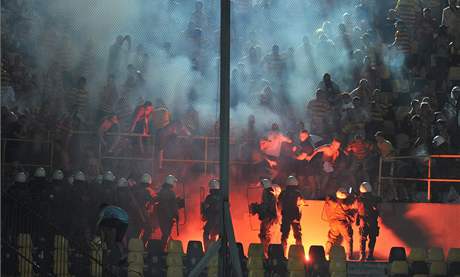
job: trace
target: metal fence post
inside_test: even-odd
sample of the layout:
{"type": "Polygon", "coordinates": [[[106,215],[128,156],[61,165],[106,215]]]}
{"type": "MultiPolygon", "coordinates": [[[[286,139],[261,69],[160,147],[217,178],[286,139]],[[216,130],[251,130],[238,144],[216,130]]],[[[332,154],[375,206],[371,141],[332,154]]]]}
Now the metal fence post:
{"type": "Polygon", "coordinates": [[[428,182],[427,195],[427,199],[430,203],[431,199],[431,156],[429,156],[428,159],[428,177],[427,184],[428,182]]]}
{"type": "Polygon", "coordinates": [[[203,137],[205,138],[204,143],[204,161],[205,159],[204,166],[204,173],[205,177],[207,175],[208,159],[208,136],[203,137]]]}
{"type": "Polygon", "coordinates": [[[379,165],[378,186],[378,196],[381,197],[382,183],[382,172],[383,160],[381,156],[379,158],[379,165]]]}

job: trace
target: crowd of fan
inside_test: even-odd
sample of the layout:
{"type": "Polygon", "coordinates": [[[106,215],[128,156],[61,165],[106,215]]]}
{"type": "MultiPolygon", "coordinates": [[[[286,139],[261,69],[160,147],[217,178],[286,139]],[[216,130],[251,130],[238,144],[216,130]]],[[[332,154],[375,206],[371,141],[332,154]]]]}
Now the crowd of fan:
{"type": "MultiPolygon", "coordinates": [[[[460,148],[459,113],[460,89],[455,82],[455,70],[460,64],[460,9],[455,2],[402,0],[395,2],[363,0],[342,5],[349,7],[340,20],[333,21],[333,13],[338,11],[339,1],[325,1],[315,6],[307,0],[308,7],[316,9],[323,23],[314,33],[303,37],[300,48],[290,47],[283,53],[278,45],[268,46],[268,39],[244,28],[244,24],[235,19],[232,61],[234,66],[231,77],[231,104],[234,108],[243,103],[278,116],[280,121],[266,127],[256,123],[262,120],[263,114],[249,115],[247,128],[232,130],[232,136],[241,140],[241,147],[233,158],[247,161],[264,172],[248,170],[242,173],[249,179],[263,175],[282,180],[293,172],[304,179],[305,197],[322,197],[346,180],[348,184],[358,184],[364,180],[378,183],[379,157],[387,158],[396,155],[457,154],[460,148]],[[299,72],[315,79],[317,91],[291,91],[290,78],[299,72]],[[294,112],[293,94],[305,95],[305,110],[298,114],[294,112]],[[342,149],[335,154],[327,152],[335,145],[342,149]],[[321,153],[323,162],[316,162],[313,153],[321,153]],[[334,67],[337,60],[346,61],[334,67]]],[[[103,151],[119,153],[122,147],[139,144],[141,153],[145,152],[142,139],[126,144],[120,139],[107,139],[107,132],[117,131],[154,135],[160,140],[159,149],[167,149],[170,136],[180,134],[188,136],[201,135],[215,136],[218,124],[208,127],[200,121],[200,111],[196,103],[200,93],[193,89],[187,94],[189,107],[172,120],[168,105],[158,96],[152,105],[149,84],[149,54],[140,43],[131,51],[133,40],[129,35],[117,37],[108,54],[106,75],[108,80],[99,94],[87,90],[87,83],[94,72],[94,55],[90,39],[74,69],[69,65],[69,44],[71,40],[64,24],[50,20],[48,29],[42,34],[40,47],[54,54],[45,70],[40,68],[30,46],[35,44],[30,33],[32,20],[48,15],[38,5],[26,7],[29,2],[9,1],[2,8],[2,138],[32,139],[32,148],[14,140],[3,150],[6,163],[16,162],[11,175],[21,170],[21,163],[39,160],[44,156],[42,143],[52,131],[55,148],[54,164],[70,174],[82,168],[88,176],[94,178],[111,167],[100,163],[96,156],[99,143],[104,145],[103,151]],[[82,143],[74,133],[79,130],[97,131],[98,142],[82,143]]],[[[214,69],[212,62],[217,55],[216,14],[199,0],[193,7],[178,2],[174,9],[190,9],[192,13],[186,30],[181,34],[185,49],[168,42],[161,42],[161,47],[170,59],[180,55],[190,58],[192,70],[209,77],[214,69]]],[[[277,23],[259,27],[267,34],[274,25],[281,31],[284,23],[276,15],[275,9],[288,7],[283,1],[262,1],[256,5],[247,0],[234,0],[232,17],[250,22],[261,19],[277,23]]],[[[425,183],[387,182],[383,188],[387,200],[422,200],[426,191],[425,183]]],[[[418,158],[383,165],[381,174],[399,177],[426,177],[426,159],[418,158]]],[[[434,161],[432,177],[455,177],[455,162],[434,161]]],[[[436,201],[448,201],[449,185],[435,191],[436,201]]]]}

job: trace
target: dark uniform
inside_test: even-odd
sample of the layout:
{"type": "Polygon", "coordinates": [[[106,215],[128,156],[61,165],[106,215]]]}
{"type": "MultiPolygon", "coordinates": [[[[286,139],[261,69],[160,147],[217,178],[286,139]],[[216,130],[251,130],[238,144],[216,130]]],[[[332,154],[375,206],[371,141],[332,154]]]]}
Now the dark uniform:
{"type": "Polygon", "coordinates": [[[351,259],[353,251],[353,231],[352,227],[353,219],[355,215],[356,211],[356,206],[353,200],[348,199],[342,200],[331,197],[327,197],[325,204],[324,211],[326,213],[327,219],[329,222],[330,229],[328,233],[328,240],[326,246],[326,252],[328,255],[333,245],[338,245],[342,238],[345,242],[345,248],[347,252],[349,260],[351,259]]]}
{"type": "Polygon", "coordinates": [[[203,239],[205,250],[206,250],[212,241],[216,241],[218,236],[220,232],[220,222],[222,214],[222,210],[221,205],[222,197],[219,189],[211,189],[209,194],[201,205],[201,213],[202,219],[205,223],[203,233],[203,239]]]}
{"type": "Polygon", "coordinates": [[[260,221],[261,219],[259,237],[261,242],[264,246],[264,252],[268,254],[268,247],[270,243],[271,239],[270,229],[277,221],[276,198],[275,193],[273,188],[270,187],[263,190],[262,198],[262,202],[258,204],[256,203],[252,204],[251,210],[258,215],[260,221]]]}
{"type": "Polygon", "coordinates": [[[379,197],[374,196],[369,192],[360,194],[357,202],[358,212],[357,218],[357,222],[356,222],[359,227],[360,239],[360,246],[361,260],[364,260],[366,256],[366,243],[368,236],[369,238],[368,251],[369,249],[367,260],[374,260],[373,254],[377,236],[379,235],[379,228],[377,220],[379,216],[379,211],[377,205],[380,201],[379,197]]]}
{"type": "Polygon", "coordinates": [[[164,183],[162,187],[157,196],[158,210],[158,217],[160,229],[162,234],[161,239],[163,247],[165,248],[171,235],[171,233],[174,222],[178,223],[178,204],[176,199],[176,195],[172,189],[172,185],[164,183]]]}
{"type": "Polygon", "coordinates": [[[286,186],[286,189],[282,191],[279,197],[278,201],[278,205],[281,210],[282,219],[281,226],[281,242],[284,248],[286,248],[291,226],[296,240],[296,245],[302,245],[302,238],[300,221],[301,219],[301,212],[298,206],[298,202],[302,197],[300,192],[297,186],[286,186]]]}

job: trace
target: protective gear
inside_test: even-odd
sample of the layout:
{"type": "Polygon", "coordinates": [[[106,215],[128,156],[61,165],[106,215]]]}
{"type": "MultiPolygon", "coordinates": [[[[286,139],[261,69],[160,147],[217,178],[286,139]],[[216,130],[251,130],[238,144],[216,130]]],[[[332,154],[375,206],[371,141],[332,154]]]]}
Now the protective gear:
{"type": "Polygon", "coordinates": [[[169,175],[167,176],[166,177],[164,183],[168,184],[172,186],[173,186],[177,183],[178,179],[173,175],[169,175]]]}
{"type": "Polygon", "coordinates": [[[62,171],[63,170],[56,170],[53,172],[52,179],[52,180],[61,181],[64,179],[64,175],[62,171]]]}
{"type": "Polygon", "coordinates": [[[75,174],[74,179],[76,181],[80,181],[84,182],[86,181],[86,177],[84,173],[81,171],[79,171],[75,174]]]}
{"type": "Polygon", "coordinates": [[[128,182],[126,178],[122,177],[118,180],[117,186],[118,188],[127,187],[128,187],[128,182]]]}
{"type": "Polygon", "coordinates": [[[264,189],[270,188],[272,187],[272,183],[270,179],[263,179],[262,178],[261,183],[264,189]]]}
{"type": "Polygon", "coordinates": [[[298,245],[302,245],[302,238],[300,221],[301,219],[301,212],[299,208],[298,203],[302,198],[301,194],[296,185],[288,185],[285,190],[283,190],[279,196],[278,205],[281,209],[282,218],[281,227],[281,243],[286,250],[287,244],[287,239],[288,239],[291,227],[292,227],[297,246],[298,245]]]}
{"type": "Polygon", "coordinates": [[[289,176],[286,181],[286,186],[298,186],[298,181],[295,176],[289,176]]]}
{"type": "Polygon", "coordinates": [[[438,147],[447,141],[446,140],[443,136],[438,135],[434,137],[432,141],[432,144],[436,146],[437,147],[438,147]]]}
{"type": "Polygon", "coordinates": [[[362,182],[359,189],[361,193],[373,192],[372,191],[372,187],[370,183],[368,182],[362,182]]]}
{"type": "Polygon", "coordinates": [[[158,213],[158,217],[160,229],[162,234],[161,239],[162,245],[165,249],[171,235],[171,231],[174,223],[178,224],[179,215],[178,214],[178,205],[175,193],[171,188],[171,183],[174,184],[178,180],[173,176],[169,174],[166,178],[165,183],[167,186],[163,185],[157,196],[158,206],[157,205],[158,213]]]}
{"type": "Polygon", "coordinates": [[[379,211],[377,205],[380,200],[378,197],[373,196],[370,192],[366,192],[361,194],[358,199],[357,204],[358,213],[357,220],[357,225],[359,225],[360,243],[360,259],[365,261],[366,257],[366,243],[368,236],[369,238],[368,251],[367,260],[374,260],[373,254],[376,242],[376,239],[379,234],[379,228],[378,223],[379,211]]]}
{"type": "Polygon", "coordinates": [[[220,222],[222,214],[221,210],[221,205],[222,203],[221,198],[221,194],[219,190],[212,189],[209,194],[201,205],[201,213],[202,219],[205,223],[203,230],[203,239],[205,250],[209,247],[210,243],[217,240],[217,237],[220,231],[220,222]]]}
{"type": "Polygon", "coordinates": [[[339,188],[336,192],[336,198],[339,199],[344,200],[348,197],[348,193],[346,189],[341,187],[342,188],[339,188]]]}
{"type": "Polygon", "coordinates": [[[142,176],[141,181],[141,183],[146,184],[151,184],[152,182],[152,176],[150,174],[146,173],[145,172],[142,176]]]}
{"type": "Polygon", "coordinates": [[[106,171],[103,177],[103,180],[106,181],[112,182],[115,181],[116,177],[115,176],[111,171],[107,171],[107,173],[106,171]]]}
{"type": "Polygon", "coordinates": [[[27,177],[25,173],[24,172],[20,172],[16,174],[15,178],[15,182],[18,183],[26,183],[27,177]]]}
{"type": "Polygon", "coordinates": [[[215,190],[219,190],[220,188],[220,182],[216,179],[211,179],[209,182],[208,187],[209,185],[209,189],[215,190]]]}
{"type": "MultiPolygon", "coordinates": [[[[277,222],[276,197],[274,189],[270,186],[265,188],[262,195],[262,200],[260,204],[256,203],[251,204],[254,212],[258,214],[259,220],[261,221],[260,225],[259,238],[264,247],[265,254],[268,254],[268,247],[271,241],[271,235],[270,230],[273,225],[277,222]]],[[[268,180],[267,178],[263,180],[268,180]]]]}
{"type": "Polygon", "coordinates": [[[40,167],[36,169],[34,173],[34,177],[41,178],[46,177],[46,172],[44,168],[42,167],[40,167]]]}
{"type": "MultiPolygon", "coordinates": [[[[333,198],[327,198],[324,207],[324,211],[327,217],[329,224],[330,228],[328,234],[328,240],[326,244],[326,254],[329,254],[332,246],[338,244],[342,239],[345,243],[345,248],[349,259],[353,258],[352,257],[353,251],[353,232],[352,225],[353,219],[355,215],[356,209],[354,203],[348,203],[342,200],[337,200],[333,198]]],[[[341,190],[341,195],[343,192],[341,190]]]]}

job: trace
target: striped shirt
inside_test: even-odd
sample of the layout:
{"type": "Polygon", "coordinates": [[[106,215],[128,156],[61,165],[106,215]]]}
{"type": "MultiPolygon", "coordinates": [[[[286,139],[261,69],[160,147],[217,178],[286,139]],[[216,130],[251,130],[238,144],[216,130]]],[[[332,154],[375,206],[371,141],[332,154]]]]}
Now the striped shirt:
{"type": "Polygon", "coordinates": [[[326,101],[327,100],[323,101],[316,99],[314,99],[309,102],[307,106],[307,115],[312,121],[313,122],[318,122],[323,121],[332,110],[330,104],[326,101]]]}
{"type": "Polygon", "coordinates": [[[422,9],[418,0],[398,0],[397,4],[395,8],[399,15],[399,18],[404,22],[405,22],[409,30],[411,30],[414,28],[417,17],[417,15],[421,13],[421,9],[422,9]]]}

